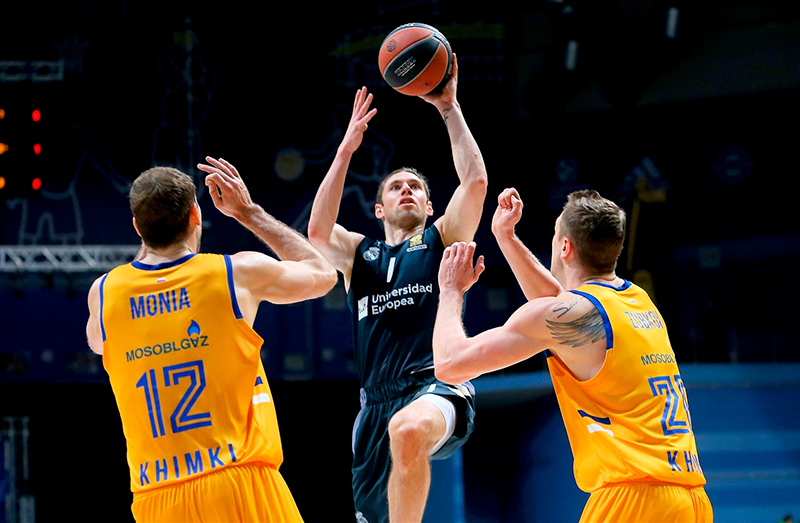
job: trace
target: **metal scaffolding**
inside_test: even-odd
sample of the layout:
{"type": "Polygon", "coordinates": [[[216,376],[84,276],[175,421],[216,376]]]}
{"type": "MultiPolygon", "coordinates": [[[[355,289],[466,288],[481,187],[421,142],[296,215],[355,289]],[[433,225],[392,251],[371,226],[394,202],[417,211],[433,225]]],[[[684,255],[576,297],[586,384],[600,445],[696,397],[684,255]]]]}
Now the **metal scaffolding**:
{"type": "Polygon", "coordinates": [[[17,245],[13,246],[1,245],[0,250],[0,273],[48,273],[61,272],[65,273],[88,272],[105,272],[119,265],[133,261],[140,248],[140,245],[17,245]]]}

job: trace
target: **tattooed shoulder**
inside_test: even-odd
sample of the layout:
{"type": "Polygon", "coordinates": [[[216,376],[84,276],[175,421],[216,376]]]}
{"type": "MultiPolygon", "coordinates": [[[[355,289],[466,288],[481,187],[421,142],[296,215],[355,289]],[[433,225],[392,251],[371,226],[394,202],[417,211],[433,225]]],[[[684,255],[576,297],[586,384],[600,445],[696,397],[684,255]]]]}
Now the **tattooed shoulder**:
{"type": "MultiPolygon", "coordinates": [[[[600,340],[605,339],[606,335],[602,316],[596,308],[592,307],[589,311],[577,319],[565,321],[560,321],[546,320],[546,324],[551,333],[553,339],[563,345],[574,347],[578,347],[590,344],[600,340]]],[[[567,312],[573,308],[577,302],[573,302],[571,305],[562,307],[558,306],[552,312],[560,312],[557,318],[560,318],[567,312]]]]}
{"type": "Polygon", "coordinates": [[[553,308],[553,312],[558,314],[559,318],[568,312],[578,303],[577,298],[568,304],[561,302],[553,308]]]}

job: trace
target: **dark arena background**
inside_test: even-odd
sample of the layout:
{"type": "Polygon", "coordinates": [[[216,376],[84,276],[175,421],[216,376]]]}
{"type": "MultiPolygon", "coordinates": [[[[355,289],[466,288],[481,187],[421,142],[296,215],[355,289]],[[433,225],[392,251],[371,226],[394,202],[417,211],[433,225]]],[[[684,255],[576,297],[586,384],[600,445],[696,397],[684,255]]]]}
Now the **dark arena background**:
{"type": "MultiPolygon", "coordinates": [[[[0,433],[4,456],[0,487],[0,522],[132,522],[125,444],[114,399],[101,361],[86,346],[87,292],[93,280],[117,264],[130,262],[138,244],[127,202],[127,188],[136,175],[154,165],[173,165],[196,177],[204,221],[203,252],[264,249],[251,233],[216,211],[194,166],[208,155],[228,159],[241,171],[255,202],[305,234],[311,202],[346,128],[356,89],[366,84],[378,111],[351,166],[340,215],[343,225],[373,236],[383,233],[371,210],[378,177],[397,166],[414,165],[431,179],[434,209],[439,216],[457,182],[444,123],[431,105],[391,90],[378,74],[377,52],[384,35],[404,22],[423,22],[441,29],[457,54],[460,70],[458,98],[487,163],[491,188],[476,242],[488,268],[469,295],[464,324],[471,334],[502,324],[524,299],[489,231],[497,195],[504,187],[517,187],[526,205],[517,234],[548,265],[554,220],[571,189],[591,187],[622,204],[629,215],[629,238],[619,262],[618,274],[648,288],[664,316],[691,400],[694,431],[717,522],[777,521],[800,512],[800,356],[797,328],[800,256],[798,134],[800,82],[800,3],[796,0],[725,1],[591,0],[347,2],[169,2],[3,0],[0,11],[0,433]]],[[[477,379],[476,432],[458,455],[435,465],[426,523],[508,523],[577,521],[586,497],[574,484],[570,451],[543,357],[477,379]]],[[[262,354],[278,411],[285,454],[282,471],[308,523],[355,521],[350,493],[350,432],[359,404],[345,295],[341,283],[326,297],[291,306],[262,305],[255,327],[265,340],[262,354]]]]}

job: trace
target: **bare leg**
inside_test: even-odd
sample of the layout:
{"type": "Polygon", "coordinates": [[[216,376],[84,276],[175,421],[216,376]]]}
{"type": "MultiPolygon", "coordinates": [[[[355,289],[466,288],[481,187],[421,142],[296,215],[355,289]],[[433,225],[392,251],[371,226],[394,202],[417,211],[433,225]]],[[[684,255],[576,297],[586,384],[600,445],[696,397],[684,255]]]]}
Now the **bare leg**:
{"type": "Polygon", "coordinates": [[[444,416],[436,406],[426,401],[414,401],[399,411],[390,420],[389,429],[392,466],[389,479],[388,490],[389,518],[391,523],[421,523],[430,486],[431,476],[430,465],[428,453],[444,434],[446,428],[444,416]]]}

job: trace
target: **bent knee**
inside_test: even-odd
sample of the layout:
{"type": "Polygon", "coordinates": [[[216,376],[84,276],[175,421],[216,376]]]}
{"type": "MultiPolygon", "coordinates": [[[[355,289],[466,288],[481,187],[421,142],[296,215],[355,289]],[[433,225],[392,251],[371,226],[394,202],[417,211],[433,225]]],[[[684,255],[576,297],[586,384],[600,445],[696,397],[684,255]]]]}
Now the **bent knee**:
{"type": "Polygon", "coordinates": [[[392,453],[395,459],[414,459],[420,456],[427,456],[427,452],[438,440],[437,427],[433,420],[426,417],[418,417],[401,411],[391,418],[388,428],[392,453]]]}
{"type": "Polygon", "coordinates": [[[391,439],[405,441],[405,440],[416,441],[426,438],[429,433],[433,430],[434,425],[429,419],[412,416],[407,413],[401,411],[394,415],[390,420],[388,428],[389,434],[391,439]]]}

